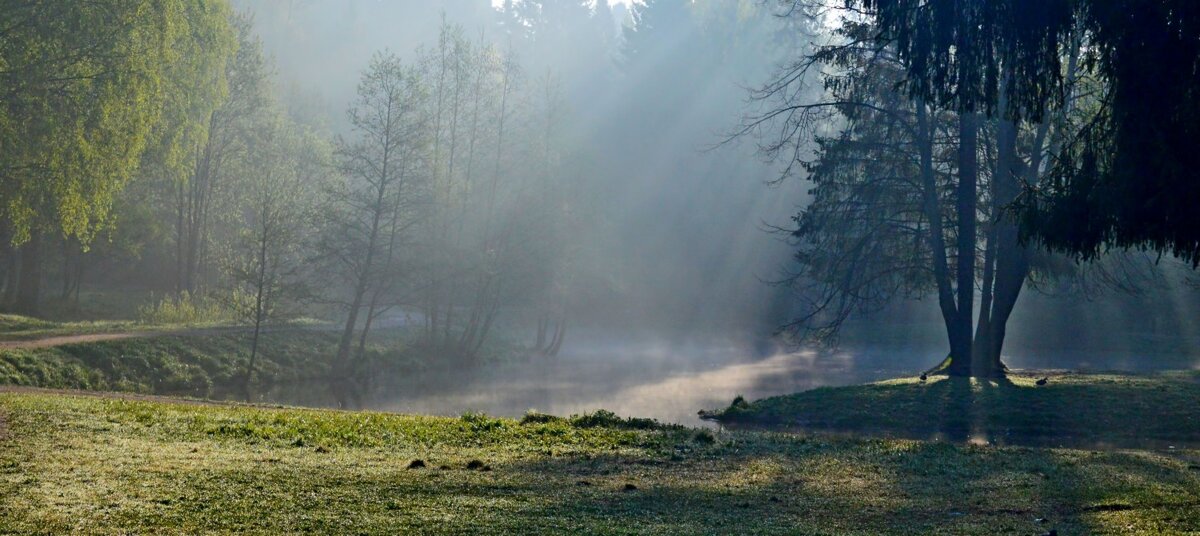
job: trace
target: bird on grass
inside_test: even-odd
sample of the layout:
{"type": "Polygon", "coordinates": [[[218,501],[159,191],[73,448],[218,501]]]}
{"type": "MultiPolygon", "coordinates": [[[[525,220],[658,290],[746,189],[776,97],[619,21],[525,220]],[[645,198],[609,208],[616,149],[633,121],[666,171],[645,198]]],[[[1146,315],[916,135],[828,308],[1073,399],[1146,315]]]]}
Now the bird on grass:
{"type": "Polygon", "coordinates": [[[1048,382],[1048,377],[1044,377],[1041,379],[1039,379],[1035,382],[1037,386],[1045,386],[1048,382]]]}

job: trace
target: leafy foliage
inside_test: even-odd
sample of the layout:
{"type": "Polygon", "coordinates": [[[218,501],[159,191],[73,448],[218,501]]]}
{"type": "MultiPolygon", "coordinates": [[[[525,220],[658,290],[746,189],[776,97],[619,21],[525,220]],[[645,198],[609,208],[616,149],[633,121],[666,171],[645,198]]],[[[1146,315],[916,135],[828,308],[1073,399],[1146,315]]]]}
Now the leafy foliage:
{"type": "MultiPolygon", "coordinates": [[[[226,322],[233,320],[233,314],[226,304],[220,300],[204,296],[194,296],[186,291],[176,295],[163,296],[158,302],[145,305],[138,308],[138,316],[141,322],[149,324],[206,324],[226,322]]],[[[235,302],[245,302],[247,297],[235,292],[235,302]]]]}
{"type": "Polygon", "coordinates": [[[87,244],[110,219],[114,197],[133,175],[148,147],[166,148],[164,163],[173,164],[191,153],[189,129],[201,111],[213,105],[211,97],[223,91],[222,78],[208,76],[228,52],[228,6],[223,2],[193,2],[107,1],[95,2],[9,1],[0,6],[0,67],[5,89],[0,94],[0,144],[5,148],[0,166],[5,201],[0,211],[11,226],[14,244],[26,242],[31,233],[54,230],[87,244]],[[166,118],[179,120],[186,115],[193,120],[169,124],[180,129],[169,133],[161,130],[166,118]],[[188,85],[188,92],[174,91],[188,85]]]}

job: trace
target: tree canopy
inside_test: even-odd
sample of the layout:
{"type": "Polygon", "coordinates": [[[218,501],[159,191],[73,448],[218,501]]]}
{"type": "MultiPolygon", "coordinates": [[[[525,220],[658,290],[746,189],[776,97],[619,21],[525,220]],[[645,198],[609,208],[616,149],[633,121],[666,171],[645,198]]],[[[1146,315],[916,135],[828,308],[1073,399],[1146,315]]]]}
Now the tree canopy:
{"type": "Polygon", "coordinates": [[[167,164],[182,160],[190,153],[188,123],[167,123],[159,120],[166,114],[199,116],[198,109],[213,105],[209,96],[223,92],[223,80],[208,76],[211,65],[230,49],[228,6],[223,2],[114,2],[5,1],[0,6],[0,118],[0,186],[4,193],[3,216],[10,222],[14,243],[26,242],[36,232],[54,230],[85,243],[107,222],[114,198],[142,162],[143,154],[150,146],[162,146],[167,164]],[[170,133],[158,128],[166,123],[181,126],[170,133]],[[188,92],[173,92],[172,87],[190,87],[188,92]]]}
{"type": "Polygon", "coordinates": [[[907,69],[905,84],[911,95],[964,110],[981,110],[1015,119],[1041,120],[1048,107],[1064,107],[1070,96],[1063,76],[1062,51],[1075,31],[1087,37],[1083,67],[1106,80],[1100,112],[1055,154],[1052,175],[1048,183],[1029,185],[1021,204],[1023,237],[1051,248],[1091,259],[1108,247],[1141,247],[1177,255],[1195,264],[1200,263],[1200,218],[1194,209],[1200,193],[1197,171],[1200,160],[1194,148],[1200,117],[1200,5],[1190,0],[998,0],[974,2],[922,2],[915,0],[849,0],[848,6],[866,11],[879,25],[879,41],[894,43],[907,69]],[[1003,85],[1007,106],[998,110],[1003,85]],[[1012,83],[1001,84],[1006,75],[1012,83]]]}

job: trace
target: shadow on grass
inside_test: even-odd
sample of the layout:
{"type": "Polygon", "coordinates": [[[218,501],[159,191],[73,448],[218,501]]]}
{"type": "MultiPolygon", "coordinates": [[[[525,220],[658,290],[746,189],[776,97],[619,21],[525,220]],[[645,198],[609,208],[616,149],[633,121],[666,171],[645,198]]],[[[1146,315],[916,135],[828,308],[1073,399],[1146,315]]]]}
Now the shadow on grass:
{"type": "MultiPolygon", "coordinates": [[[[154,490],[105,513],[124,528],[192,527],[209,531],[420,533],[650,533],[957,534],[1040,533],[1054,527],[1064,534],[1149,531],[1184,531],[1200,522],[1197,504],[1200,480],[1172,466],[1169,460],[1130,453],[1084,453],[1034,449],[960,447],[939,443],[830,442],[786,437],[767,444],[726,438],[714,446],[700,448],[674,461],[664,457],[610,454],[491,461],[494,471],[468,471],[455,459],[451,470],[407,470],[402,463],[380,467],[349,466],[331,460],[297,468],[283,463],[266,463],[236,469],[206,467],[183,474],[163,475],[132,467],[118,481],[132,490],[154,490]],[[1120,526],[1108,518],[1120,514],[1120,526]]],[[[434,458],[431,467],[448,461],[434,458]]]]}
{"type": "MultiPolygon", "coordinates": [[[[719,433],[702,440],[692,431],[678,428],[615,432],[602,428],[571,429],[544,424],[520,425],[479,416],[447,420],[336,412],[287,412],[65,399],[25,399],[12,407],[16,435],[0,456],[0,532],[33,533],[105,532],[406,533],[567,533],[1038,534],[1055,527],[1063,534],[1183,532],[1200,524],[1200,473],[1176,457],[1150,452],[1097,452],[861,439],[838,440],[774,433],[719,433]],[[239,423],[248,431],[278,427],[271,435],[346,439],[326,449],[264,440],[265,434],[210,436],[212,425],[239,423]],[[529,435],[537,430],[562,432],[547,441],[529,435]],[[424,460],[426,469],[407,469],[414,456],[424,460]],[[466,469],[472,459],[482,460],[480,470],[466,469]],[[377,441],[386,431],[395,440],[377,441]],[[346,438],[351,430],[363,440],[346,438]]],[[[960,384],[934,386],[952,403],[961,403],[960,384]]],[[[970,428],[971,418],[944,428],[948,433],[970,428]]],[[[973,389],[972,402],[1003,386],[973,389]]]]}
{"type": "Polygon", "coordinates": [[[755,428],[937,440],[1031,446],[1067,446],[1089,448],[1158,448],[1200,446],[1200,383],[1169,375],[1053,374],[1047,386],[1035,386],[1032,377],[996,380],[974,380],[943,378],[924,383],[901,380],[848,387],[824,388],[761,400],[745,406],[732,407],[717,414],[718,421],[731,428],[755,428]]]}

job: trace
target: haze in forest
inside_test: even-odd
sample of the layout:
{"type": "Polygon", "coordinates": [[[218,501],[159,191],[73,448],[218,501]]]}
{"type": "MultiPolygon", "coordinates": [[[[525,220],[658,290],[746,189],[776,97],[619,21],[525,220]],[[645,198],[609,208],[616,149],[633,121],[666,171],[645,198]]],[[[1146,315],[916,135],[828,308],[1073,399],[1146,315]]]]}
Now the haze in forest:
{"type": "Polygon", "coordinates": [[[252,325],[250,351],[228,380],[240,396],[344,406],[396,404],[395,409],[449,412],[474,404],[514,414],[535,401],[505,393],[545,389],[544,404],[576,410],[627,398],[629,412],[657,412],[652,392],[670,388],[682,398],[664,418],[683,419],[697,406],[739,394],[776,394],[807,386],[858,382],[929,370],[951,354],[970,354],[985,376],[1009,366],[1133,370],[1194,367],[1200,364],[1197,277],[1185,243],[1054,235],[1056,189],[1076,156],[1085,163],[1106,140],[1085,140],[1085,125],[1110,118],[1095,89],[1111,82],[1087,56],[1084,34],[1063,30],[1052,67],[1063,98],[1012,90],[991,78],[980,99],[1011,95],[1019,119],[1007,114],[1008,101],[974,107],[959,93],[930,100],[904,83],[908,67],[891,47],[871,45],[879,28],[850,11],[804,3],[725,0],[621,2],[559,0],[396,2],[361,0],[237,0],[196,5],[154,41],[140,34],[97,36],[46,31],[66,51],[90,39],[131,54],[96,57],[142,76],[74,87],[53,73],[77,64],[22,63],[23,77],[64,85],[56,94],[14,89],[13,114],[37,105],[62,112],[43,123],[5,122],[9,138],[24,141],[9,168],[15,193],[4,210],[3,304],[14,313],[73,319],[138,316],[139,321],[252,325]],[[318,389],[283,387],[261,368],[279,366],[259,335],[304,321],[331,337],[314,374],[278,369],[325,385],[318,389]],[[525,375],[547,360],[560,364],[535,382],[525,375]],[[1021,208],[1033,233],[1007,214],[1021,208]],[[47,161],[55,181],[34,181],[47,161]],[[85,130],[89,144],[64,143],[85,130]],[[462,369],[474,379],[453,388],[462,369]],[[1047,205],[1023,203],[1045,193],[1047,205]]]}
{"type": "MultiPolygon", "coordinates": [[[[560,84],[564,105],[563,123],[554,135],[563,145],[565,181],[585,187],[581,208],[589,211],[589,225],[571,236],[590,255],[587,270],[606,282],[581,299],[576,315],[595,322],[688,331],[734,331],[752,338],[770,337],[800,309],[790,287],[771,285],[788,277],[792,248],[776,230],[792,226],[790,219],[810,198],[803,174],[778,181],[787,162],[763,157],[761,138],[745,137],[722,144],[764,105],[750,97],[799,56],[831,40],[832,14],[819,23],[784,17],[790,5],[756,1],[634,4],[620,3],[606,9],[593,3],[549,2],[507,6],[510,13],[526,22],[506,23],[505,2],[463,1],[404,3],[292,1],[245,3],[263,40],[264,50],[276,61],[284,99],[315,123],[336,133],[345,129],[344,103],[352,99],[357,77],[374,51],[389,50],[408,60],[438,41],[438,26],[428,21],[443,21],[518,57],[527,80],[549,74],[560,84]],[[652,11],[638,36],[638,10],[652,11]]],[[[1135,260],[1124,285],[1106,285],[1104,276],[1041,285],[1014,313],[1011,343],[1043,350],[1060,346],[1063,331],[1082,332],[1099,347],[1119,346],[1130,331],[1174,331],[1190,338],[1200,336],[1187,270],[1149,268],[1157,258],[1135,260]]],[[[900,314],[882,314],[856,319],[865,325],[853,333],[870,340],[871,322],[904,322],[917,328],[901,330],[900,343],[922,345],[940,340],[934,302],[897,299],[900,314]]],[[[799,97],[819,101],[822,92],[814,78],[799,97]]]]}

